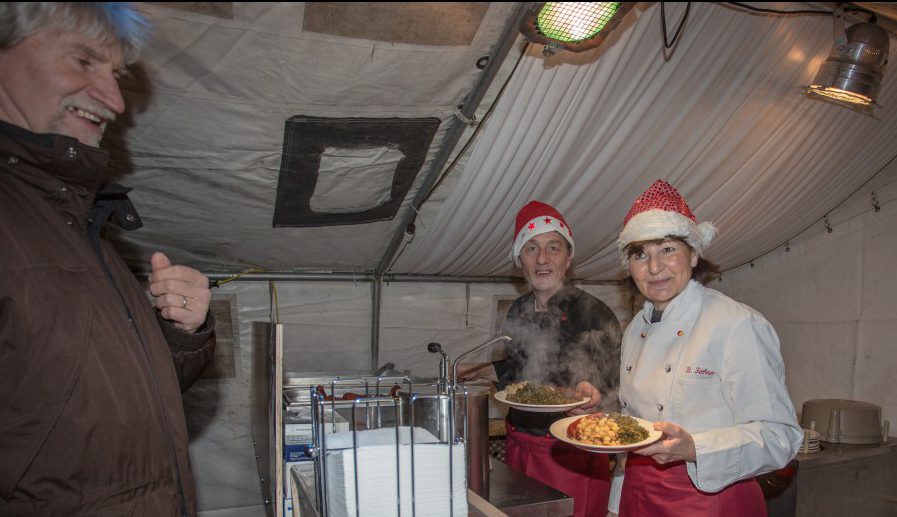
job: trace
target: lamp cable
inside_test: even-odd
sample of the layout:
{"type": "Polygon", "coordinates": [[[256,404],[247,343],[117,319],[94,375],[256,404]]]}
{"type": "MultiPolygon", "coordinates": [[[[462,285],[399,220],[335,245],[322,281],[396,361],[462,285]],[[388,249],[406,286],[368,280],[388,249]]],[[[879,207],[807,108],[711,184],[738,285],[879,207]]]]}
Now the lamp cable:
{"type": "Polygon", "coordinates": [[[687,2],[686,9],[682,19],[671,40],[668,40],[668,33],[666,19],[665,6],[666,2],[661,2],[661,20],[664,43],[666,49],[670,49],[676,42],[685,23],[688,18],[690,11],[691,2],[687,2]]]}

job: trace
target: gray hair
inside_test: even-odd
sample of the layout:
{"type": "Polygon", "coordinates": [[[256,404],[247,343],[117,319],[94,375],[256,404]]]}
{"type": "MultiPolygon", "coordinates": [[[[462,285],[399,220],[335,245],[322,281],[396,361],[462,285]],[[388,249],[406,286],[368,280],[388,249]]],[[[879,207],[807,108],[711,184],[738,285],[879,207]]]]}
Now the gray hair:
{"type": "Polygon", "coordinates": [[[149,24],[145,17],[129,3],[119,2],[1,2],[0,7],[0,50],[5,50],[13,47],[29,36],[44,28],[50,28],[64,32],[79,32],[98,39],[105,44],[117,44],[121,47],[126,65],[137,61],[149,31],[149,24]]]}

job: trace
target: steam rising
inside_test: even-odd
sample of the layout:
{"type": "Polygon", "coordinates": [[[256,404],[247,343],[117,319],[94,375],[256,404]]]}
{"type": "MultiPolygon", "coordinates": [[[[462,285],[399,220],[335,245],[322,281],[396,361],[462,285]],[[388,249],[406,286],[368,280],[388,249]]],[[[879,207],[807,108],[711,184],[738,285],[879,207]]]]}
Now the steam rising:
{"type": "Polygon", "coordinates": [[[601,409],[605,411],[619,410],[618,390],[619,384],[620,347],[622,332],[613,312],[603,305],[590,307],[597,311],[584,315],[565,315],[557,305],[552,305],[547,312],[521,314],[519,318],[509,317],[505,322],[502,332],[513,337],[514,341],[508,345],[507,352],[511,374],[515,381],[527,380],[531,382],[572,388],[580,381],[588,381],[602,393],[601,409]],[[578,321],[589,321],[602,330],[586,330],[568,338],[568,343],[562,343],[561,320],[569,317],[587,318],[578,321]]]}

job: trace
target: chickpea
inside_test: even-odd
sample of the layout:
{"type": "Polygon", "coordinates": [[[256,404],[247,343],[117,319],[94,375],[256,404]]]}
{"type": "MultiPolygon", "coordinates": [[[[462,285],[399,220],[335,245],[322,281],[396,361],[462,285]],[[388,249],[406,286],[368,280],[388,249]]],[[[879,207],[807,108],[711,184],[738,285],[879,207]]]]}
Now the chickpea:
{"type": "Polygon", "coordinates": [[[599,418],[588,416],[579,420],[578,424],[574,432],[574,438],[587,443],[606,446],[613,446],[622,445],[621,438],[622,428],[614,419],[604,416],[599,418]]]}

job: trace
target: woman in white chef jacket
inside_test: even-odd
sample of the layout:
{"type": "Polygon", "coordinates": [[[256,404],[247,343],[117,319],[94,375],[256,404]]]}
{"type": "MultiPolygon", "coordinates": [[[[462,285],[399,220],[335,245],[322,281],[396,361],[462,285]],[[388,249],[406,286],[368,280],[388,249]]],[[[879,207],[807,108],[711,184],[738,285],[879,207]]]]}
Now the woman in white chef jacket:
{"type": "Polygon", "coordinates": [[[803,436],[784,383],[784,368],[776,333],[768,321],[755,310],[701,284],[695,277],[719,271],[701,256],[717,230],[708,222],[698,224],[686,202],[672,186],[659,179],[633,204],[618,240],[624,269],[647,300],[642,311],[635,316],[623,335],[620,400],[623,413],[655,422],[654,428],[664,433],[660,441],[632,453],[614,475],[609,511],[624,516],[748,516],[767,515],[762,492],[753,476],[783,467],[796,455],[803,436]]]}

